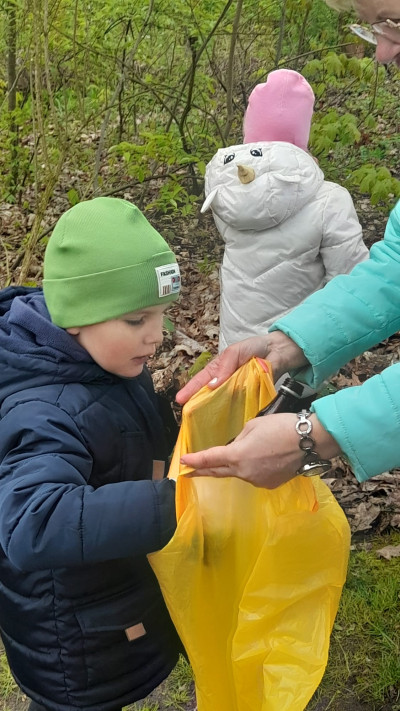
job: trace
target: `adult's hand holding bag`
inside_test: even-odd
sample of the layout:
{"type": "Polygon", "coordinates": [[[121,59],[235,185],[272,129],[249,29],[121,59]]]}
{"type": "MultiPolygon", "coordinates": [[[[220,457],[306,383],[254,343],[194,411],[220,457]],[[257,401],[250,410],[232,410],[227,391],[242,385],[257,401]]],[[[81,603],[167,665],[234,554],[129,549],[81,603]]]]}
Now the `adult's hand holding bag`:
{"type": "Polygon", "coordinates": [[[273,399],[275,391],[264,360],[252,359],[215,391],[204,386],[184,407],[182,423],[169,473],[177,482],[176,496],[178,525],[174,536],[164,549],[149,556],[173,621],[186,649],[194,672],[198,711],[303,711],[322,678],[327,661],[330,635],[346,575],[350,538],[349,527],[343,512],[325,484],[317,477],[297,477],[274,490],[260,489],[238,479],[187,478],[188,469],[180,464],[182,454],[225,443],[238,435],[244,424],[273,399]]]}

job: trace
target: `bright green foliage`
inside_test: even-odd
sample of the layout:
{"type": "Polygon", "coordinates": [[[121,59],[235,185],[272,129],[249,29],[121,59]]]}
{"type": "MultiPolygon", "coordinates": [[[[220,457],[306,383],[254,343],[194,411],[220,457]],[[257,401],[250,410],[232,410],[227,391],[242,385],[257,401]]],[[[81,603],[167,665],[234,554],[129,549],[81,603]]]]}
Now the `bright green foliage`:
{"type": "Polygon", "coordinates": [[[18,693],[18,688],[11,674],[10,670],[8,666],[7,659],[4,650],[0,648],[0,700],[3,699],[7,700],[12,694],[18,693]]]}
{"type": "Polygon", "coordinates": [[[357,120],[355,115],[347,113],[340,116],[336,110],[332,110],[322,116],[320,120],[316,119],[313,124],[310,139],[310,147],[312,151],[316,156],[327,155],[332,148],[338,143],[344,146],[356,144],[359,140],[361,135],[357,125],[357,120]]]}
{"type": "MultiPolygon", "coordinates": [[[[330,655],[327,669],[321,685],[307,711],[318,707],[318,700],[326,699],[323,708],[331,701],[332,709],[351,708],[349,701],[352,696],[372,711],[383,708],[382,704],[400,692],[400,557],[394,557],[390,560],[378,558],[375,551],[389,544],[395,546],[400,544],[400,535],[395,533],[391,536],[374,541],[371,551],[360,551],[351,555],[348,577],[332,636],[330,655]]],[[[384,707],[400,711],[400,702],[396,703],[384,707]]]]}
{"type": "Polygon", "coordinates": [[[190,194],[187,190],[179,181],[176,177],[170,178],[160,187],[158,197],[152,201],[147,202],[145,209],[150,210],[156,208],[164,214],[178,212],[184,217],[193,213],[193,207],[197,200],[197,196],[190,194]]]}
{"type": "Polygon", "coordinates": [[[385,70],[383,66],[378,67],[377,72],[375,63],[370,57],[357,58],[356,56],[348,57],[343,53],[329,52],[319,59],[313,59],[307,62],[303,68],[302,72],[307,79],[312,82],[316,82],[317,89],[322,82],[325,91],[329,87],[347,86],[351,87],[351,80],[355,78],[359,80],[363,83],[371,85],[377,77],[380,82],[385,78],[385,70]]]}
{"type": "Polygon", "coordinates": [[[210,259],[207,254],[206,254],[199,264],[198,263],[198,268],[200,272],[206,276],[208,276],[216,269],[217,265],[215,259],[210,259]]]}
{"type": "MultiPolygon", "coordinates": [[[[66,207],[93,195],[113,191],[126,184],[134,187],[141,205],[162,213],[189,215],[196,212],[207,162],[219,147],[242,141],[242,121],[248,95],[256,83],[264,80],[273,68],[288,67],[302,71],[312,84],[317,99],[311,146],[328,178],[342,182],[365,163],[375,162],[374,148],[379,138],[375,120],[380,117],[380,132],[386,109],[391,109],[392,122],[399,101],[383,67],[378,70],[367,47],[365,57],[346,56],[347,45],[357,46],[346,25],[355,17],[337,14],[321,0],[244,0],[230,66],[230,51],[237,3],[233,0],[177,0],[172,4],[166,0],[122,0],[118,4],[94,0],[89,5],[61,0],[45,9],[44,0],[17,0],[17,107],[11,116],[7,110],[7,77],[5,73],[7,53],[7,3],[0,11],[0,54],[4,59],[0,67],[0,199],[21,200],[26,187],[36,194],[35,212],[45,213],[47,200],[41,198],[44,184],[50,196],[59,185],[63,170],[75,176],[72,184],[63,187],[66,207]],[[228,100],[230,77],[232,90],[230,108],[228,100]]],[[[381,180],[373,199],[379,201],[390,186],[381,180]]],[[[394,146],[390,137],[385,139],[389,150],[394,146]]],[[[396,70],[390,69],[394,86],[396,70]]]]}
{"type": "Polygon", "coordinates": [[[145,132],[141,132],[138,136],[137,142],[133,143],[125,141],[110,147],[109,151],[110,159],[112,158],[113,154],[122,157],[126,165],[126,172],[130,175],[137,178],[140,183],[152,174],[151,165],[153,162],[164,167],[175,165],[178,166],[184,166],[190,163],[196,164],[199,160],[196,156],[189,154],[183,150],[180,138],[171,131],[165,133],[145,132]]]}
{"type": "Polygon", "coordinates": [[[163,213],[173,212],[177,209],[184,216],[192,212],[192,207],[198,196],[190,194],[181,178],[182,173],[188,175],[183,169],[187,166],[196,166],[200,163],[200,175],[204,170],[204,162],[184,150],[180,139],[173,130],[166,133],[141,132],[136,143],[124,141],[111,147],[109,151],[109,165],[115,167],[115,157],[122,158],[125,172],[141,183],[161,174],[161,184],[157,198],[147,204],[146,209],[151,210],[154,206],[163,213]]]}
{"type": "Polygon", "coordinates": [[[188,371],[188,376],[191,378],[203,369],[212,358],[213,357],[211,353],[205,350],[201,355],[197,357],[193,364],[188,371]]]}
{"type": "Polygon", "coordinates": [[[172,711],[186,711],[190,702],[190,708],[195,708],[193,674],[190,666],[185,659],[181,656],[178,663],[162,686],[142,702],[138,702],[125,708],[125,711],[165,711],[169,709],[172,711]]]}
{"type": "Polygon", "coordinates": [[[70,206],[72,207],[75,205],[79,202],[79,195],[76,189],[72,188],[68,191],[67,195],[70,206]]]}
{"type": "Polygon", "coordinates": [[[388,169],[384,166],[380,167],[372,164],[365,164],[360,168],[353,171],[348,181],[350,185],[356,185],[361,193],[369,194],[373,205],[390,200],[392,203],[394,198],[400,197],[400,181],[393,177],[388,169]]]}
{"type": "MultiPolygon", "coordinates": [[[[372,203],[386,210],[390,209],[399,193],[398,181],[390,174],[390,155],[395,155],[394,147],[398,141],[396,136],[382,136],[385,127],[384,116],[387,111],[391,125],[395,116],[400,114],[398,98],[393,93],[384,68],[375,64],[370,57],[348,57],[343,53],[336,55],[330,52],[323,57],[312,59],[305,64],[303,72],[312,84],[317,97],[317,110],[314,115],[310,139],[310,149],[317,158],[327,178],[346,185],[350,190],[369,195],[372,203]],[[318,110],[319,105],[323,106],[323,110],[318,110]]],[[[396,82],[396,70],[391,81],[396,82]]]]}
{"type": "MultiPolygon", "coordinates": [[[[21,128],[27,130],[30,126],[30,120],[31,106],[30,101],[23,106],[20,105],[23,99],[22,95],[18,93],[17,96],[18,106],[12,113],[7,116],[5,111],[3,114],[3,121],[0,120],[0,175],[2,175],[2,180],[0,186],[0,196],[3,195],[5,199],[11,203],[16,201],[14,200],[18,190],[27,179],[31,182],[33,175],[33,167],[30,157],[30,148],[27,143],[23,143],[18,140],[21,128]],[[16,179],[16,185],[13,186],[14,175],[16,179]],[[2,124],[4,130],[1,130],[2,124]]],[[[1,85],[0,87],[0,102],[1,100],[1,85]]]]}
{"type": "Polygon", "coordinates": [[[166,316],[164,316],[163,326],[165,330],[171,333],[173,332],[175,327],[174,326],[173,322],[166,316]]]}

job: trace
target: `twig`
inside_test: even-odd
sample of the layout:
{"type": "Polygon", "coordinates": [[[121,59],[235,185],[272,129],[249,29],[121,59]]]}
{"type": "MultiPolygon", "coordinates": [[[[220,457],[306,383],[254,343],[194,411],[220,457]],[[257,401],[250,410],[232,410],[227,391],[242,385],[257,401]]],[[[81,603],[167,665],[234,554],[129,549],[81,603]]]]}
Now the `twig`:
{"type": "Polygon", "coordinates": [[[274,65],[274,69],[278,68],[281,58],[282,49],[285,29],[286,13],[286,8],[287,0],[284,0],[282,7],[281,14],[279,34],[276,52],[274,65]]]}
{"type": "MultiPolygon", "coordinates": [[[[129,68],[133,65],[137,50],[142,39],[151,16],[152,10],[153,10],[154,0],[150,0],[148,10],[140,32],[139,33],[135,44],[129,54],[127,61],[123,64],[121,74],[111,100],[111,106],[119,97],[118,105],[120,105],[121,98],[120,93],[125,82],[125,78],[129,68]]],[[[93,191],[96,193],[98,186],[98,179],[100,168],[100,163],[105,141],[105,134],[109,123],[111,112],[111,108],[109,108],[104,117],[101,128],[99,142],[96,154],[92,185],[93,184],[93,191]]]]}
{"type": "Polygon", "coordinates": [[[238,0],[237,2],[236,11],[231,34],[228,63],[226,78],[227,90],[226,101],[227,117],[223,133],[225,142],[228,139],[234,116],[233,111],[233,89],[234,67],[235,50],[238,36],[240,18],[242,10],[243,0],[238,0]]]}

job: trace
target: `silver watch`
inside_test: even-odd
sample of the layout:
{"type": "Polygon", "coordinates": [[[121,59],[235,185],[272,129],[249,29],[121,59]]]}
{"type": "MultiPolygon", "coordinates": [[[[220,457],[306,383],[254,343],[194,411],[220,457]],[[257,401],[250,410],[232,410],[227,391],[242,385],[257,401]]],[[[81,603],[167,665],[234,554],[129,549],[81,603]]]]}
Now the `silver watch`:
{"type": "Polygon", "coordinates": [[[321,458],[315,450],[316,444],[315,440],[311,437],[312,427],[312,423],[309,418],[311,414],[309,410],[303,410],[297,414],[298,420],[295,426],[296,430],[300,437],[299,445],[300,449],[304,452],[304,456],[302,464],[296,473],[305,476],[321,475],[328,473],[332,468],[331,462],[321,458]]]}

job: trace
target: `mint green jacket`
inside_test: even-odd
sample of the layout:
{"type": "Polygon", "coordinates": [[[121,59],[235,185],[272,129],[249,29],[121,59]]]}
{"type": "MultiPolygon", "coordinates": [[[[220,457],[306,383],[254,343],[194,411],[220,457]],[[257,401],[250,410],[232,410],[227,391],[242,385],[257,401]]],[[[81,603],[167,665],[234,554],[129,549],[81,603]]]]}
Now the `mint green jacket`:
{"type": "MultiPolygon", "coordinates": [[[[358,265],[347,275],[337,276],[322,289],[311,296],[289,314],[275,322],[270,329],[284,332],[301,347],[311,365],[296,373],[296,377],[315,387],[353,358],[400,330],[400,200],[390,214],[383,241],[377,243],[370,249],[370,259],[358,265]]],[[[347,388],[315,401],[313,408],[325,429],[335,438],[348,458],[358,480],[363,481],[375,475],[400,466],[400,363],[396,363],[359,386],[347,388]]]]}

